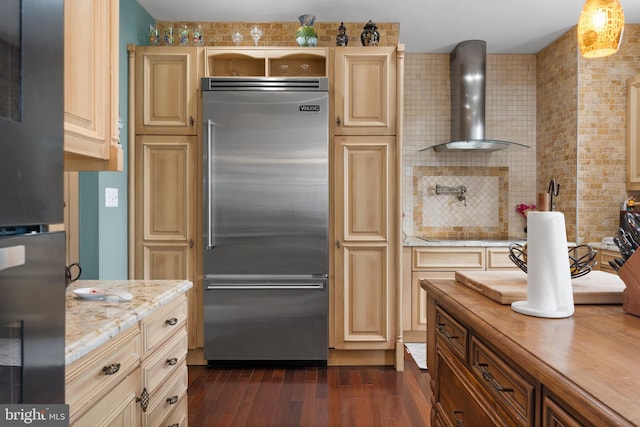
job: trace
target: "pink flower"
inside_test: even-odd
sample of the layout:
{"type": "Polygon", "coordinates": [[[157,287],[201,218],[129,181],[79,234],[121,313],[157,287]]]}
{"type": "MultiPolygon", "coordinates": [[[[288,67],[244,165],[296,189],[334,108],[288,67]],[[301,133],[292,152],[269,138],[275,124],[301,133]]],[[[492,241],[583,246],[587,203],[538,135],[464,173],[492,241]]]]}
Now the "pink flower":
{"type": "Polygon", "coordinates": [[[535,204],[528,205],[523,203],[516,205],[516,211],[524,217],[526,218],[528,210],[533,210],[537,209],[535,204]]]}

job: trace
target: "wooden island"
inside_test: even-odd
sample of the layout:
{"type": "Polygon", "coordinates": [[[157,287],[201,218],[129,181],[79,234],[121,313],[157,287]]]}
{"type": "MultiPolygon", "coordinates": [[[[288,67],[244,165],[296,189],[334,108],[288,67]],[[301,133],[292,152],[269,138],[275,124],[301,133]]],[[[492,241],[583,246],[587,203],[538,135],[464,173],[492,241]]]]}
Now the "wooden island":
{"type": "Polygon", "coordinates": [[[624,313],[621,305],[576,305],[574,316],[562,319],[538,318],[515,313],[509,305],[500,304],[453,280],[421,280],[421,287],[427,291],[427,363],[431,374],[433,426],[483,426],[502,425],[525,426],[623,426],[640,425],[640,318],[624,313]]]}

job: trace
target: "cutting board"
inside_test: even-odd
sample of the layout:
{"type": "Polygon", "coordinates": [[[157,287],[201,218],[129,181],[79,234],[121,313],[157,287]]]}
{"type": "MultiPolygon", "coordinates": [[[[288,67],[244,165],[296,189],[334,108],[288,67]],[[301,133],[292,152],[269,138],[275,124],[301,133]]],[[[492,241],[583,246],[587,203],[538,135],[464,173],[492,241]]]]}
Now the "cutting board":
{"type": "MultiPolygon", "coordinates": [[[[527,300],[527,275],[523,271],[456,271],[455,276],[457,281],[487,297],[501,304],[510,304],[515,301],[527,300]]],[[[596,270],[584,276],[571,280],[573,288],[574,304],[622,304],[622,292],[625,288],[625,284],[618,275],[596,270]]]]}

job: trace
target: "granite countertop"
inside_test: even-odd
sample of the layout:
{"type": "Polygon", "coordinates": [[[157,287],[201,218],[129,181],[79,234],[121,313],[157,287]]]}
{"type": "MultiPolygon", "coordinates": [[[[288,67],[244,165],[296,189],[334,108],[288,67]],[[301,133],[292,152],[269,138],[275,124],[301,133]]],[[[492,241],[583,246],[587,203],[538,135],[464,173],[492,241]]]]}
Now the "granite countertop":
{"type": "Polygon", "coordinates": [[[526,242],[526,238],[521,238],[515,237],[502,240],[488,239],[477,239],[471,238],[468,240],[448,240],[444,238],[435,238],[432,240],[425,240],[415,236],[408,236],[403,242],[403,246],[408,247],[433,246],[459,246],[463,247],[468,246],[479,247],[477,246],[486,247],[508,247],[510,243],[518,243],[523,244],[526,242]]]}
{"type": "Polygon", "coordinates": [[[615,252],[619,252],[619,248],[614,244],[610,244],[598,242],[591,242],[587,244],[596,250],[606,250],[615,252]]]}
{"type": "Polygon", "coordinates": [[[149,315],[160,307],[165,305],[181,295],[193,286],[192,282],[184,280],[78,280],[70,285],[66,293],[65,364],[70,364],[149,315]],[[111,298],[107,300],[87,300],[79,299],[72,291],[83,287],[100,288],[128,292],[132,294],[132,300],[124,302],[118,302],[111,298]]]}

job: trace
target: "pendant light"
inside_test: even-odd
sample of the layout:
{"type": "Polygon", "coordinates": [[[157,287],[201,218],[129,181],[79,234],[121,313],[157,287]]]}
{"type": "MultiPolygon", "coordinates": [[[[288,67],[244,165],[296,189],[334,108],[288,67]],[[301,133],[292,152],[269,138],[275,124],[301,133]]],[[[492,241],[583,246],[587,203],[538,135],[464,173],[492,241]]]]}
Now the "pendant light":
{"type": "Polygon", "coordinates": [[[582,56],[586,58],[595,58],[604,57],[616,53],[619,47],[622,37],[624,26],[624,13],[620,0],[586,0],[581,13],[578,24],[578,43],[580,50],[582,56]]]}

